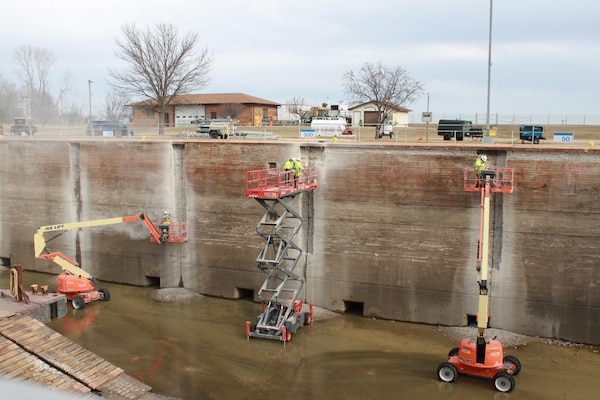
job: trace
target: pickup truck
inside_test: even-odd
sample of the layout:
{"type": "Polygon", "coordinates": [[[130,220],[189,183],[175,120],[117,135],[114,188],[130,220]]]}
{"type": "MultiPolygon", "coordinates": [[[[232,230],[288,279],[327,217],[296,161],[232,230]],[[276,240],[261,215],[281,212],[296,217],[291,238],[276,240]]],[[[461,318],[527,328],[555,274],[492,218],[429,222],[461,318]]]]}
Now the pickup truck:
{"type": "Polygon", "coordinates": [[[32,124],[30,119],[23,117],[17,117],[19,118],[14,118],[13,123],[10,128],[10,136],[34,136],[37,131],[37,127],[32,124]]]}
{"type": "Polygon", "coordinates": [[[462,141],[466,137],[482,139],[483,137],[483,130],[480,128],[474,128],[472,125],[472,121],[460,120],[439,120],[438,125],[438,135],[442,135],[444,140],[450,140],[454,139],[457,141],[462,141]]]}
{"type": "Polygon", "coordinates": [[[522,142],[527,141],[532,141],[533,138],[533,144],[539,144],[540,140],[547,140],[543,135],[543,127],[541,126],[525,125],[520,127],[520,139],[522,142]]]}

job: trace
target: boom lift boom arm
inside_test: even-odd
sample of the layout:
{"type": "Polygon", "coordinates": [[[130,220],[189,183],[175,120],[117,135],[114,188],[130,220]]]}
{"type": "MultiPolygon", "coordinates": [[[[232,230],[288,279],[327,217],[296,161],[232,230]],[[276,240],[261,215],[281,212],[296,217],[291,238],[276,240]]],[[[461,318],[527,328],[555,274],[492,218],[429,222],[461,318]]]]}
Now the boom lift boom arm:
{"type": "Polygon", "coordinates": [[[50,251],[47,247],[47,243],[68,231],[74,229],[131,222],[141,219],[145,223],[149,230],[154,241],[161,243],[165,242],[162,238],[161,234],[146,215],[142,214],[130,216],[69,223],[44,226],[40,227],[34,236],[34,249],[36,258],[51,260],[57,264],[64,270],[74,275],[83,277],[92,280],[94,279],[92,275],[80,268],[77,262],[59,251],[50,251]],[[47,240],[45,234],[49,232],[58,232],[47,240]]]}

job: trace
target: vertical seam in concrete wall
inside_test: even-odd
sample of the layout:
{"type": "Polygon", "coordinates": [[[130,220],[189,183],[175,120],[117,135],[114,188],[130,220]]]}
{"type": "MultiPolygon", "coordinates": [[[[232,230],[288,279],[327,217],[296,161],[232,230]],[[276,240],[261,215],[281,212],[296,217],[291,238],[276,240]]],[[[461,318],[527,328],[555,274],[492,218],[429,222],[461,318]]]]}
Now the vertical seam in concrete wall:
{"type": "Polygon", "coordinates": [[[173,169],[174,181],[175,205],[178,218],[185,222],[187,217],[186,200],[185,169],[185,145],[181,144],[173,144],[173,169]]]}
{"type": "MultiPolygon", "coordinates": [[[[70,143],[70,174],[71,200],[72,208],[75,214],[75,221],[81,221],[82,215],[81,181],[81,176],[80,157],[81,159],[80,143],[70,143]]],[[[79,263],[81,263],[81,254],[80,231],[77,229],[75,241],[75,260],[79,263]]]]}
{"type": "MultiPolygon", "coordinates": [[[[492,255],[491,260],[492,262],[491,269],[499,269],[502,259],[503,235],[504,207],[504,196],[509,196],[512,194],[508,194],[497,193],[494,198],[493,215],[493,240],[492,255]]],[[[506,152],[498,152],[496,155],[496,166],[500,168],[506,168],[506,152]]]]}
{"type": "MultiPolygon", "coordinates": [[[[185,145],[174,143],[172,152],[173,156],[173,176],[174,188],[173,192],[175,197],[174,202],[176,214],[178,219],[183,222],[187,222],[187,208],[186,193],[185,170],[185,145]]],[[[179,257],[179,272],[180,276],[179,287],[185,287],[183,280],[183,265],[185,257],[183,252],[185,248],[185,244],[180,244],[179,247],[180,251],[182,252],[179,257]]]]}

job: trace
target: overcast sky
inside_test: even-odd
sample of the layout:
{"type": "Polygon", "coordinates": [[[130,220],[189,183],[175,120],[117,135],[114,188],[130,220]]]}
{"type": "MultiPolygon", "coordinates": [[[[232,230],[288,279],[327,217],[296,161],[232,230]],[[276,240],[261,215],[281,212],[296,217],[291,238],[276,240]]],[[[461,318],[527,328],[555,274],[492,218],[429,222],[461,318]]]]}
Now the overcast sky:
{"type": "MultiPolygon", "coordinates": [[[[51,75],[55,90],[65,73],[71,74],[74,94],[88,108],[88,80],[92,80],[93,107],[101,111],[109,87],[107,69],[119,66],[121,62],[115,55],[115,40],[122,37],[121,26],[133,22],[140,29],[160,23],[174,23],[182,34],[197,32],[202,48],[206,47],[214,58],[213,78],[203,93],[244,93],[280,103],[301,96],[310,104],[347,102],[342,83],[343,73],[358,70],[365,62],[404,67],[413,78],[423,83],[426,90],[417,103],[404,105],[412,110],[417,122],[427,107],[427,95],[434,120],[448,114],[486,114],[487,97],[490,0],[373,0],[369,1],[327,0],[216,0],[212,1],[158,0],[1,0],[3,17],[0,26],[0,73],[6,79],[15,80],[13,51],[22,45],[47,48],[57,59],[51,75]]],[[[491,89],[490,114],[587,115],[588,121],[600,117],[600,4],[597,0],[494,0],[493,5],[491,89]]]]}

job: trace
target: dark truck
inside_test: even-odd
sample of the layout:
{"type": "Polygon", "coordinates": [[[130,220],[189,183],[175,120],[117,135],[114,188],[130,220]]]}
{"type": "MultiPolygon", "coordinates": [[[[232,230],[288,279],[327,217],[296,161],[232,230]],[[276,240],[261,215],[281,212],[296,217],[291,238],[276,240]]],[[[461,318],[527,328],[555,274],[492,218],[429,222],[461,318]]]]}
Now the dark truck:
{"type": "Polygon", "coordinates": [[[454,138],[458,141],[462,141],[466,137],[471,137],[471,139],[479,138],[480,140],[483,136],[483,132],[481,128],[472,128],[472,121],[460,120],[447,120],[443,119],[438,121],[438,135],[443,136],[443,140],[450,140],[454,138]]]}
{"type": "Polygon", "coordinates": [[[23,117],[14,118],[13,123],[10,128],[10,136],[34,136],[37,131],[37,127],[32,124],[30,119],[23,117]]]}
{"type": "Polygon", "coordinates": [[[107,120],[98,120],[92,121],[87,125],[86,131],[86,135],[91,136],[125,137],[129,136],[133,136],[133,130],[131,129],[125,124],[119,121],[107,120]]]}
{"type": "Polygon", "coordinates": [[[520,127],[519,131],[520,133],[520,139],[522,142],[527,141],[532,141],[533,139],[533,144],[539,144],[540,140],[547,140],[543,135],[543,126],[525,125],[520,127]]]}

